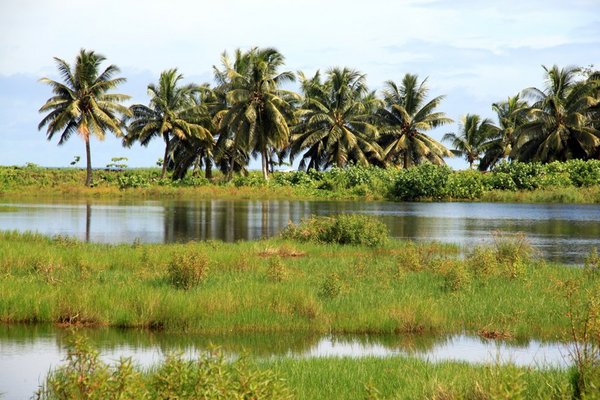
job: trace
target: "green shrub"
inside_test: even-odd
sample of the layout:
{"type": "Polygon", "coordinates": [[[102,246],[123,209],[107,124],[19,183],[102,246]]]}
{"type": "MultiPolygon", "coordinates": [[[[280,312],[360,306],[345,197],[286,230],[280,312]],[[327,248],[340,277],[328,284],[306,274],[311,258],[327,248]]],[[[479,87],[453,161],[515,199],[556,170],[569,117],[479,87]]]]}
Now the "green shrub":
{"type": "Polygon", "coordinates": [[[570,177],[570,179],[575,186],[591,186],[600,184],[600,160],[590,160],[586,161],[580,160],[571,160],[565,163],[570,177]]]}
{"type": "Polygon", "coordinates": [[[451,291],[457,291],[465,288],[469,286],[471,282],[471,276],[468,270],[465,266],[464,263],[458,260],[445,259],[441,261],[438,267],[438,272],[444,277],[444,288],[451,291]]]}
{"type": "Polygon", "coordinates": [[[464,171],[458,171],[453,173],[448,176],[446,191],[446,195],[451,198],[458,199],[467,199],[471,200],[480,198],[484,190],[483,176],[479,171],[471,170],[466,170],[464,171]]]}
{"type": "Polygon", "coordinates": [[[517,187],[510,174],[506,172],[497,171],[493,171],[483,175],[483,183],[486,189],[491,190],[505,190],[516,191],[517,187]]]}
{"type": "Polygon", "coordinates": [[[502,162],[497,165],[492,173],[496,173],[500,172],[509,174],[515,184],[517,189],[530,190],[536,189],[540,186],[541,178],[545,168],[538,162],[525,163],[523,162],[514,161],[512,162],[502,162]]]}
{"type": "Polygon", "coordinates": [[[126,399],[287,399],[293,398],[292,392],[288,389],[283,380],[270,370],[262,370],[250,365],[244,358],[231,362],[226,360],[217,350],[201,355],[197,360],[186,360],[181,355],[171,354],[156,367],[146,372],[142,372],[133,366],[130,359],[122,359],[115,365],[108,365],[100,359],[97,351],[90,346],[81,337],[77,337],[74,344],[70,344],[65,364],[50,372],[34,397],[39,400],[79,399],[83,400],[126,399]]]}
{"type": "Polygon", "coordinates": [[[341,293],[342,285],[341,281],[338,274],[334,272],[328,275],[323,282],[321,286],[320,292],[319,294],[323,297],[328,298],[332,298],[336,297],[341,293]]]}
{"type": "Polygon", "coordinates": [[[299,225],[290,224],[283,230],[281,234],[283,238],[303,241],[311,241],[321,243],[331,243],[355,245],[382,246],[388,241],[389,235],[387,226],[380,221],[373,217],[362,215],[352,214],[344,215],[329,217],[313,217],[301,221],[299,225]]]}
{"type": "Polygon", "coordinates": [[[120,189],[133,188],[143,188],[150,187],[150,181],[145,177],[141,175],[137,174],[122,174],[117,177],[117,182],[120,189]]]}
{"type": "Polygon", "coordinates": [[[177,288],[184,289],[190,289],[198,285],[205,279],[208,272],[208,266],[209,262],[207,257],[203,253],[193,252],[188,250],[188,251],[176,254],[172,259],[168,265],[167,272],[168,281],[177,288]]]}
{"type": "Polygon", "coordinates": [[[233,185],[237,187],[248,186],[253,187],[257,187],[266,186],[267,182],[260,173],[256,172],[252,172],[245,176],[243,175],[239,175],[235,176],[232,180],[233,185]]]}
{"type": "Polygon", "coordinates": [[[440,199],[446,196],[446,185],[448,178],[451,173],[451,169],[446,166],[437,166],[430,163],[424,163],[417,166],[405,170],[397,176],[393,193],[394,196],[401,200],[408,201],[425,198],[436,199],[440,199]]]}
{"type": "Polygon", "coordinates": [[[270,281],[277,282],[281,282],[287,279],[287,274],[288,276],[287,270],[285,265],[280,257],[272,257],[269,261],[267,269],[267,276],[270,281]]]}

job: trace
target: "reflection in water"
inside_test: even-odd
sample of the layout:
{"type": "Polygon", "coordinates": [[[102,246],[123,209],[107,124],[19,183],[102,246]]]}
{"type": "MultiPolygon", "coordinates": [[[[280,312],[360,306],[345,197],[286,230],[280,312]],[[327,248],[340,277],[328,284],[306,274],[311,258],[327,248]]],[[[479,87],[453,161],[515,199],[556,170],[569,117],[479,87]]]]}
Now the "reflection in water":
{"type": "MultiPolygon", "coordinates": [[[[464,335],[441,337],[422,335],[399,336],[395,335],[319,336],[295,334],[281,334],[229,335],[215,336],[166,334],[141,330],[124,330],[104,328],[80,330],[101,353],[104,360],[111,363],[123,356],[132,358],[136,364],[147,367],[159,362],[169,351],[183,351],[186,356],[193,357],[217,345],[228,355],[246,354],[256,357],[360,357],[414,356],[432,361],[459,360],[474,363],[511,362],[520,365],[539,367],[550,366],[563,367],[567,365],[566,358],[569,353],[566,345],[533,341],[515,344],[511,342],[492,341],[464,335]]],[[[57,366],[66,356],[67,331],[47,325],[0,325],[0,391],[4,392],[7,399],[29,398],[51,367],[57,366]]]]}
{"type": "Polygon", "coordinates": [[[392,236],[410,240],[451,242],[469,247],[491,241],[493,231],[524,232],[532,243],[548,259],[571,263],[580,263],[593,246],[600,247],[600,205],[453,203],[407,203],[340,201],[236,200],[169,200],[134,202],[129,201],[74,203],[10,204],[14,210],[0,213],[0,229],[39,232],[52,235],[59,234],[75,236],[82,240],[100,242],[183,242],[191,240],[222,240],[230,242],[241,240],[253,240],[275,235],[290,222],[296,222],[311,215],[327,215],[343,213],[362,213],[376,216],[388,226],[392,236]]]}

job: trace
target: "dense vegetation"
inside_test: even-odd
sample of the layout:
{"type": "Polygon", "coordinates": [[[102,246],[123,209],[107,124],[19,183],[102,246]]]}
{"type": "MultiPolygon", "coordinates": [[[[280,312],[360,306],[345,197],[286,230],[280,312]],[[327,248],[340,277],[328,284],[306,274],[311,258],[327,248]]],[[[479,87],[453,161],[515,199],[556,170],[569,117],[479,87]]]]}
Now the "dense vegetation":
{"type": "Polygon", "coordinates": [[[79,184],[84,172],[74,168],[62,169],[46,169],[31,165],[24,167],[0,167],[0,194],[8,198],[52,195],[67,196],[141,196],[145,197],[168,196],[209,197],[343,199],[383,199],[408,201],[421,200],[465,200],[580,203],[600,203],[600,160],[571,160],[566,162],[539,163],[501,162],[491,172],[483,173],[473,170],[453,171],[448,167],[424,163],[410,169],[385,169],[372,166],[364,167],[331,168],[327,171],[311,171],[274,172],[268,182],[257,172],[229,179],[225,176],[216,173],[211,181],[193,173],[180,180],[161,178],[161,173],[158,169],[97,170],[94,188],[82,188],[79,184]]]}
{"type": "Polygon", "coordinates": [[[232,58],[223,52],[220,67],[214,67],[215,87],[209,84],[180,86],[181,74],[175,69],[163,71],[157,84],[147,86],[151,97],[149,106],[135,104],[128,109],[119,104],[126,96],[107,92],[123,82],[124,78],[111,79],[118,70],[113,64],[100,73],[100,65],[105,57],[82,49],[73,67],[61,59],[56,59],[64,83],[43,78],[43,82],[51,85],[54,94],[39,111],[47,114],[39,125],[40,129],[47,126],[48,139],[60,133],[60,145],[75,132],[84,138],[88,163],[86,185],[91,186],[89,137],[91,133],[101,138],[107,130],[123,138],[124,145],[130,146],[137,141],[146,146],[155,136],[165,140],[162,179],[170,169],[174,180],[184,179],[190,168],[205,168],[205,178],[211,180],[214,165],[230,180],[236,173],[246,175],[250,158],[261,156],[263,179],[267,180],[277,165],[288,165],[297,157],[301,157],[300,169],[317,171],[354,165],[404,169],[427,162],[444,166],[444,158],[454,154],[464,156],[471,166],[477,164],[482,171],[494,167],[502,160],[548,163],[556,161],[600,159],[600,73],[589,69],[544,67],[546,80],[544,89],[530,88],[493,106],[499,123],[469,113],[464,117],[459,132],[446,134],[443,138],[454,146],[452,152],[428,135],[428,131],[453,121],[439,109],[444,96],[430,98],[426,83],[413,74],[405,74],[400,82],[387,81],[381,95],[368,89],[365,73],[347,68],[330,68],[323,74],[318,70],[312,78],[298,72],[300,93],[283,89],[284,84],[295,81],[296,74],[283,70],[285,60],[282,54],[271,48],[253,48],[247,51],[237,50],[232,58]]]}

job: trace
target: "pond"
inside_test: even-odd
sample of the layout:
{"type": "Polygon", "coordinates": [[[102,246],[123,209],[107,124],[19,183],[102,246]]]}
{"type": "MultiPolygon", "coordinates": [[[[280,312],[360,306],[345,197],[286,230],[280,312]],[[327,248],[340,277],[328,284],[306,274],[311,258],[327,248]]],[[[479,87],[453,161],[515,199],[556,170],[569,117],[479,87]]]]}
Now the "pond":
{"type": "MultiPolygon", "coordinates": [[[[367,357],[411,356],[434,361],[454,360],[475,363],[511,362],[518,365],[537,367],[566,367],[569,363],[569,348],[566,344],[529,341],[520,343],[489,340],[467,335],[458,335],[445,337],[422,335],[392,335],[316,336],[297,334],[257,334],[209,336],[167,334],[138,330],[124,330],[105,328],[95,328],[81,331],[100,352],[104,361],[112,363],[123,356],[132,358],[136,365],[147,367],[157,363],[169,352],[181,350],[186,357],[193,357],[217,345],[226,355],[234,356],[243,352],[249,356],[261,358],[276,357],[367,357]]],[[[51,368],[60,364],[66,354],[68,331],[48,325],[27,326],[23,325],[0,325],[0,391],[6,399],[24,399],[30,397],[51,368]]]]}
{"type": "Polygon", "coordinates": [[[438,241],[456,243],[468,248],[491,240],[494,232],[523,232],[546,259],[580,265],[592,247],[600,247],[600,205],[473,203],[398,203],[394,202],[257,200],[192,200],[134,201],[70,203],[64,201],[54,202],[50,200],[46,202],[26,203],[1,203],[0,230],[36,231],[44,234],[73,236],[86,241],[113,243],[138,241],[163,243],[213,239],[227,241],[252,240],[275,235],[291,221],[296,223],[311,215],[327,215],[343,213],[360,213],[376,216],[388,226],[393,237],[421,241],[438,241]]]}

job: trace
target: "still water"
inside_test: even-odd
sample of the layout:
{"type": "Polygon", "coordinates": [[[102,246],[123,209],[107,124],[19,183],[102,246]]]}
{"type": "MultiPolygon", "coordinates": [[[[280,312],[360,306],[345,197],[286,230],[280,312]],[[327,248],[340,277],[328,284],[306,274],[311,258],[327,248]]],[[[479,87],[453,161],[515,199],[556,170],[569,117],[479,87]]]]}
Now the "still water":
{"type": "Polygon", "coordinates": [[[302,218],[312,215],[327,215],[343,213],[361,213],[375,216],[385,223],[394,237],[422,241],[438,241],[456,243],[468,248],[491,240],[494,232],[524,232],[530,241],[548,260],[579,264],[592,247],[600,247],[600,205],[464,203],[410,203],[349,201],[225,200],[206,200],[180,201],[166,200],[162,201],[140,201],[71,203],[59,202],[0,204],[0,230],[35,231],[51,235],[70,235],[86,241],[114,243],[139,241],[144,242],[178,242],[213,239],[226,241],[251,240],[275,235],[291,221],[297,223],[302,218]]]}
{"type": "MultiPolygon", "coordinates": [[[[181,351],[187,357],[195,357],[217,345],[228,357],[243,353],[259,358],[286,357],[308,358],[313,357],[366,357],[411,356],[432,361],[454,360],[475,363],[511,362],[518,365],[537,367],[566,367],[569,363],[569,348],[566,344],[529,341],[520,343],[485,340],[477,337],[462,335],[444,337],[423,335],[413,336],[384,335],[370,336],[311,336],[294,334],[202,336],[154,333],[145,331],[97,328],[82,331],[99,350],[104,361],[112,363],[123,357],[130,357],[137,366],[148,367],[160,361],[168,352],[181,351]]],[[[48,325],[26,326],[10,325],[0,327],[0,391],[6,399],[27,399],[32,395],[50,369],[59,365],[66,355],[68,332],[48,325]]]]}

